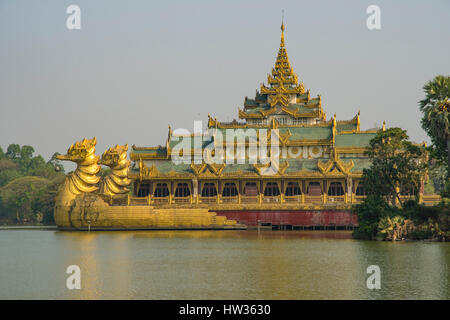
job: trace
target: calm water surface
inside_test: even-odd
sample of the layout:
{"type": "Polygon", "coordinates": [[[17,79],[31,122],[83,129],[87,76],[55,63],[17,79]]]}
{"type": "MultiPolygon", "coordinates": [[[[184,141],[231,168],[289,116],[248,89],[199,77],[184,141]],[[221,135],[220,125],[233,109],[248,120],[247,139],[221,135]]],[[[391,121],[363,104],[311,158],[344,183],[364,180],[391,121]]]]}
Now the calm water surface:
{"type": "Polygon", "coordinates": [[[0,299],[275,299],[450,299],[449,283],[450,243],[414,242],[391,243],[352,240],[349,232],[291,231],[162,231],[120,232],[71,232],[32,230],[2,230],[0,234],[0,299]],[[66,285],[66,267],[75,264],[81,267],[81,290],[67,290],[66,285]],[[367,275],[366,270],[369,265],[379,265],[381,269],[381,290],[369,290],[366,286],[367,275]]]}

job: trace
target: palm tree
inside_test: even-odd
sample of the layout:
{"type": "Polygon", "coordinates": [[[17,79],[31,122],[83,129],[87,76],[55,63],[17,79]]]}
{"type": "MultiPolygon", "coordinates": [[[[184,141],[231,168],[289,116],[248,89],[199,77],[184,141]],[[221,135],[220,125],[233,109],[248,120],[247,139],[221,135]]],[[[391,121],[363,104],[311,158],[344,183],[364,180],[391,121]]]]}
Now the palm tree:
{"type": "Polygon", "coordinates": [[[443,160],[447,157],[447,172],[450,176],[450,100],[450,77],[448,76],[438,75],[431,81],[425,84],[423,88],[425,93],[425,98],[419,102],[420,109],[423,113],[423,117],[421,121],[422,127],[430,137],[434,145],[437,157],[443,160]]]}

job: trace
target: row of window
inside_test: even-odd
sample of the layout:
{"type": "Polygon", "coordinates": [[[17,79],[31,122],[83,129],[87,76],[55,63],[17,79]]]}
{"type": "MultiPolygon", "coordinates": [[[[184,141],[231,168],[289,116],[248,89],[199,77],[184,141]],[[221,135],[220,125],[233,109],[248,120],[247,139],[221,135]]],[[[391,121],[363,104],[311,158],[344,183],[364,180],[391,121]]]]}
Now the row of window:
{"type": "MultiPolygon", "coordinates": [[[[294,124],[294,125],[301,124],[307,124],[308,122],[308,118],[293,118],[291,122],[291,118],[283,118],[279,117],[281,118],[276,118],[279,124],[283,125],[294,124]]],[[[263,125],[267,124],[267,121],[262,119],[255,119],[254,121],[253,119],[253,124],[259,125],[263,125]]]]}
{"type": "MultiPolygon", "coordinates": [[[[344,188],[340,182],[331,182],[327,192],[329,196],[341,196],[345,194],[344,188]]],[[[201,197],[213,197],[217,196],[217,191],[215,183],[204,183],[201,193],[201,197]]],[[[302,194],[301,188],[297,182],[288,182],[286,187],[285,196],[297,196],[302,194]]],[[[310,182],[307,187],[306,194],[313,196],[317,196],[322,195],[322,188],[320,182],[310,182]]],[[[273,182],[268,182],[264,190],[264,196],[280,196],[280,191],[277,183],[273,182]]],[[[222,192],[222,196],[227,197],[233,197],[238,195],[238,191],[235,183],[225,183],[222,192]]],[[[187,183],[178,183],[175,192],[175,197],[187,197],[191,195],[190,189],[187,183]]],[[[167,183],[157,183],[153,195],[155,197],[165,197],[169,196],[169,191],[167,183]]],[[[244,185],[243,195],[248,196],[254,196],[258,195],[258,190],[256,182],[249,182],[244,185]]],[[[147,197],[150,193],[150,184],[141,184],[137,194],[138,197],[147,197]]],[[[359,183],[355,193],[358,196],[364,196],[366,193],[363,184],[359,183]]]]}
{"type": "Polygon", "coordinates": [[[308,120],[307,118],[294,118],[293,121],[294,126],[296,124],[307,124],[308,120]]]}

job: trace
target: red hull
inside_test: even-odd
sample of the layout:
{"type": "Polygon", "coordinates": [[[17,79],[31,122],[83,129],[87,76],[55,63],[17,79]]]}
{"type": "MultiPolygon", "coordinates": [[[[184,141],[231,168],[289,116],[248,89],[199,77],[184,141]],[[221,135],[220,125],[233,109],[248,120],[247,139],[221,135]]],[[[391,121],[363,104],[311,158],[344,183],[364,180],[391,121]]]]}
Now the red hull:
{"type": "Polygon", "coordinates": [[[258,220],[260,224],[285,225],[304,227],[353,227],[357,226],[357,216],[348,211],[340,210],[314,211],[301,210],[283,211],[264,211],[215,211],[218,215],[225,216],[229,219],[237,220],[240,223],[246,224],[248,226],[258,226],[258,220]]]}

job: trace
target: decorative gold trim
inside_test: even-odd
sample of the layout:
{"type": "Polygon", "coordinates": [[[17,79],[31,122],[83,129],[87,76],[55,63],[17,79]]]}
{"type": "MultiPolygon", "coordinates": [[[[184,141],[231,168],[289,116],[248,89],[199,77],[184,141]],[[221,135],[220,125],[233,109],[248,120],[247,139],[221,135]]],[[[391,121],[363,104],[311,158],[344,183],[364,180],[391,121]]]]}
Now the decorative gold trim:
{"type": "Polygon", "coordinates": [[[191,165],[190,166],[196,176],[197,176],[202,173],[205,169],[207,164],[206,163],[198,164],[191,163],[191,165]]]}
{"type": "Polygon", "coordinates": [[[277,162],[269,162],[265,164],[261,164],[257,163],[258,164],[252,164],[259,176],[269,177],[274,175],[273,172],[269,172],[270,168],[274,168],[275,175],[284,175],[286,170],[289,166],[288,162],[286,160],[282,162],[275,161],[277,162]]]}
{"type": "Polygon", "coordinates": [[[325,163],[320,160],[318,161],[317,165],[322,174],[326,174],[329,176],[338,175],[343,174],[348,175],[350,171],[354,166],[354,163],[351,159],[349,162],[345,163],[341,161],[337,152],[336,148],[332,148],[332,150],[330,154],[330,158],[331,159],[326,162],[325,163]],[[332,170],[332,169],[335,165],[335,169],[332,170]],[[338,168],[341,172],[341,173],[337,170],[338,168]]]}

